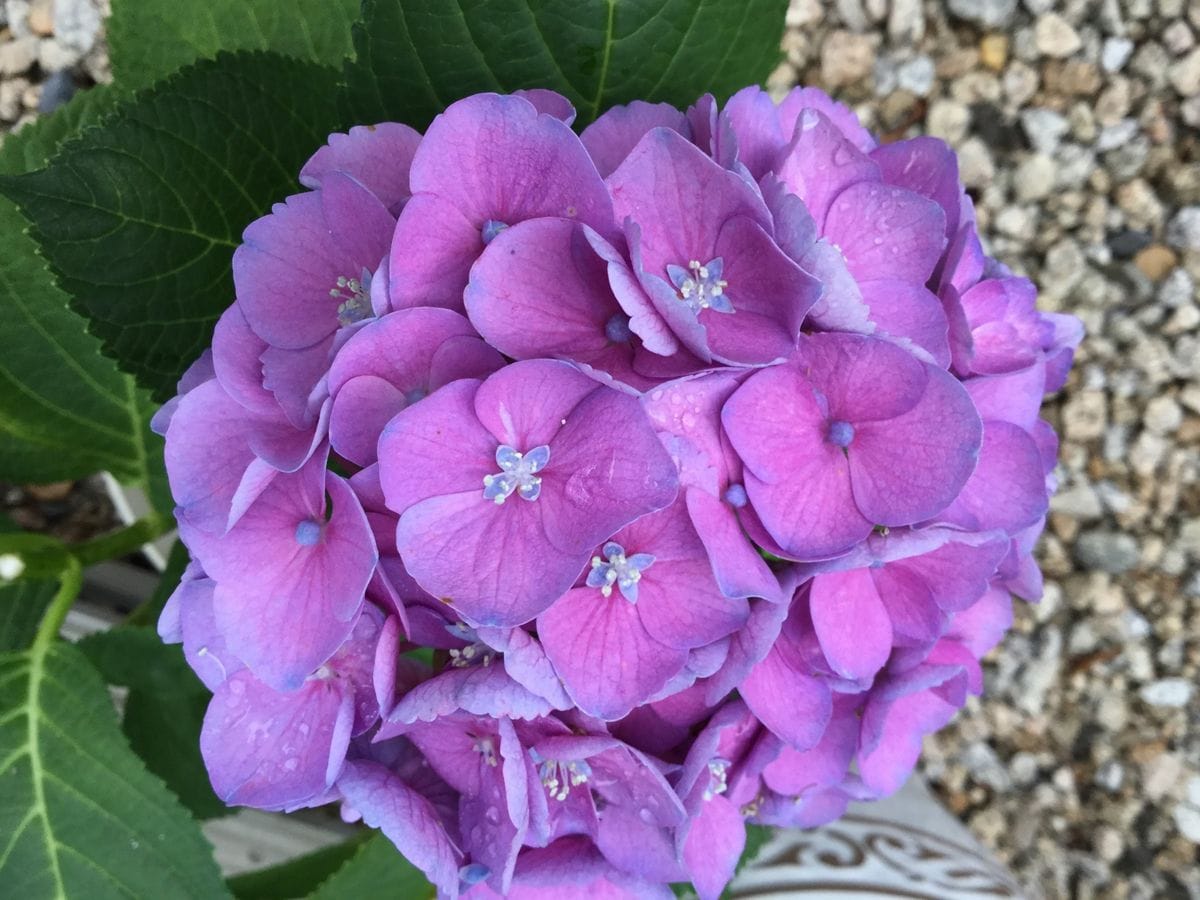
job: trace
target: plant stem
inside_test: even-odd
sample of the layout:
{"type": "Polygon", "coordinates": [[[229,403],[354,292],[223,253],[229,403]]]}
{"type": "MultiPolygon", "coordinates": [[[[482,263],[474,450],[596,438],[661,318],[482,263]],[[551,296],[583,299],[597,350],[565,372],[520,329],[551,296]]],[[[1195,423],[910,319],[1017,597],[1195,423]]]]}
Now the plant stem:
{"type": "Polygon", "coordinates": [[[62,625],[82,586],[82,565],[75,556],[67,556],[67,567],[61,572],[59,589],[44,613],[33,643],[34,652],[43,653],[56,638],[62,625]]]}
{"type": "Polygon", "coordinates": [[[138,520],[126,527],[69,548],[71,553],[81,566],[85,567],[102,561],[129,554],[163,534],[169,529],[171,523],[158,514],[152,513],[146,517],[138,520]]]}

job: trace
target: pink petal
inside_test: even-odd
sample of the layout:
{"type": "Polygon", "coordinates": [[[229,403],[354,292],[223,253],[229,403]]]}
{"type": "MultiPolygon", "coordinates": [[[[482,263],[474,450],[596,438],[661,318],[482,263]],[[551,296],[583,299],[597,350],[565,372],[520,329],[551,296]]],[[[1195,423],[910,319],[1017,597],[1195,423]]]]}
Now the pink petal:
{"type": "Polygon", "coordinates": [[[889,615],[868,569],[858,569],[845,572],[830,573],[814,577],[811,592],[811,610],[814,629],[826,658],[835,672],[845,678],[854,679],[870,678],[882,668],[891,652],[893,633],[889,615]]]}

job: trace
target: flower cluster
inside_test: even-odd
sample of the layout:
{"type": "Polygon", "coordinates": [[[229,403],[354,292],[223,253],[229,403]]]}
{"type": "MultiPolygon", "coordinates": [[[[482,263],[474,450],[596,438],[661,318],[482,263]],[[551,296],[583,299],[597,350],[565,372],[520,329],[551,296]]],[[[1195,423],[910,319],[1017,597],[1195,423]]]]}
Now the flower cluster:
{"type": "Polygon", "coordinates": [[[981,684],[980,660],[1010,624],[1010,593],[1036,600],[1041,578],[1030,553],[1045,518],[1057,438],[1038,413],[1043,395],[1061,388],[1081,331],[1075,318],[1037,312],[1034,286],[984,255],[951,150],[929,137],[880,146],[847,109],[816,90],[796,89],[778,104],[754,87],[719,107],[707,96],[687,111],[639,102],[611,110],[576,136],[569,103],[551,92],[472,96],[450,106],[423,134],[391,122],[333,135],[299,173],[306,189],[251,225],[233,259],[237,299],[159,417],[181,534],[194,561],[159,624],[213,692],[200,741],[215,790],[230,804],[287,810],[335,801],[385,834],[448,896],[670,896],[668,882],[690,880],[704,899],[719,895],[744,848],[744,822],[808,826],[838,817],[849,802],[895,792],[915,763],[923,735],[942,726],[981,684]]]}

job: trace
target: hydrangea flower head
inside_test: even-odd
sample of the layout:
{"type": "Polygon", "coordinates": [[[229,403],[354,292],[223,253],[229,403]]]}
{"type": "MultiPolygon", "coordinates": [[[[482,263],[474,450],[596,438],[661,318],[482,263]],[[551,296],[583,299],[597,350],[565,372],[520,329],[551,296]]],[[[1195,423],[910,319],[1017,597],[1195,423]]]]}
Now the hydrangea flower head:
{"type": "Polygon", "coordinates": [[[879,145],[848,109],[815,89],[796,89],[778,102],[750,87],[722,106],[706,96],[688,110],[639,102],[610,110],[576,136],[570,103],[550,91],[474,95],[451,105],[421,134],[396,122],[355,127],[318,150],[299,174],[304,189],[249,227],[233,262],[237,298],[154,425],[165,433],[168,474],[192,564],[159,622],[213,693],[200,742],[215,789],[228,803],[283,810],[340,801],[343,815],[379,829],[448,897],[671,896],[668,883],[690,880],[703,900],[720,896],[745,845],[745,822],[808,827],[841,815],[847,803],[894,793],[915,764],[921,741],[984,686],[980,661],[1011,623],[1011,593],[1036,600],[1042,580],[1031,555],[1054,487],[1055,433],[1037,414],[1044,395],[1061,387],[1082,332],[1073,317],[1038,312],[1034,287],[987,258],[950,149],[930,137],[879,145]]]}

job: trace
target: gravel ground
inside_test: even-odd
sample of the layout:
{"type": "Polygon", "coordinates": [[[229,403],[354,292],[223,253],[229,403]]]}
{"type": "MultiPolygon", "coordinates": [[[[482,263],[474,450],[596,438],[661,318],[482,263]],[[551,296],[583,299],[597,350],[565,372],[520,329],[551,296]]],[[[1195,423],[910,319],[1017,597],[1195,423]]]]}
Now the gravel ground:
{"type": "MultiPolygon", "coordinates": [[[[770,82],[781,91],[797,81],[822,87],[857,108],[867,124],[890,139],[930,132],[955,146],[991,252],[1041,285],[1043,307],[1079,314],[1089,330],[1067,387],[1044,411],[1062,434],[1061,486],[1041,549],[1048,587],[1040,605],[1018,608],[1015,629],[988,666],[988,693],[928,744],[923,764],[926,777],[982,841],[1013,867],[1033,895],[1060,898],[1200,898],[1200,488],[1200,91],[1200,2],[1193,0],[947,0],[792,0],[783,63],[770,82]]],[[[106,0],[0,0],[0,131],[22,123],[75,87],[108,80],[107,57],[96,31],[106,0]]],[[[37,513],[48,500],[11,488],[5,504],[37,513]]]]}

